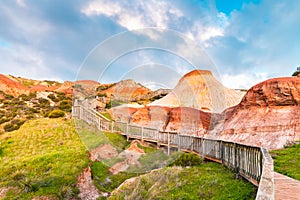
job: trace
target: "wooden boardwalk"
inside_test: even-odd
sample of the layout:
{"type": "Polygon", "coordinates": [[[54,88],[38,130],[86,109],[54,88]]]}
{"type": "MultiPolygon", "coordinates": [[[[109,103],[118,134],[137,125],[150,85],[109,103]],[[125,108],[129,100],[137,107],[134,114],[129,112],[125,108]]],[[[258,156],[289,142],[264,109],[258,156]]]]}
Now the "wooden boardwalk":
{"type": "Polygon", "coordinates": [[[170,151],[170,147],[174,147],[183,151],[195,153],[203,157],[223,164],[232,169],[235,174],[243,177],[258,187],[256,199],[259,200],[263,199],[274,200],[274,184],[273,161],[267,149],[260,147],[252,146],[226,141],[205,138],[192,135],[187,135],[177,132],[167,132],[160,130],[147,127],[138,126],[122,122],[107,121],[95,111],[89,108],[84,106],[80,103],[75,101],[75,102],[72,108],[72,116],[95,126],[100,130],[109,130],[112,132],[117,132],[127,137],[127,139],[138,139],[144,141],[156,142],[158,146],[167,146],[169,155],[170,151]]]}
{"type": "Polygon", "coordinates": [[[296,180],[278,173],[274,172],[275,191],[275,200],[300,200],[300,181],[296,180]]]}

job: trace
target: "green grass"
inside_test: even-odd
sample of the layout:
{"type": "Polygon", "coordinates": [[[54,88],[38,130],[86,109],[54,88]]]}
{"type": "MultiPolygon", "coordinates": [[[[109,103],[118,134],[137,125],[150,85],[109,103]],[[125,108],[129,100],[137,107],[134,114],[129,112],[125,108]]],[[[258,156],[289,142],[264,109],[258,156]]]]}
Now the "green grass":
{"type": "Polygon", "coordinates": [[[283,174],[295,179],[300,180],[300,144],[296,144],[291,146],[290,146],[280,150],[274,150],[270,152],[273,158],[274,162],[274,170],[279,173],[283,174]]]}
{"type": "Polygon", "coordinates": [[[143,149],[146,154],[149,153],[157,151],[157,148],[152,147],[148,145],[146,146],[147,145],[142,145],[139,143],[138,142],[137,146],[142,149],[143,149]]]}
{"type": "Polygon", "coordinates": [[[235,179],[235,175],[227,168],[217,163],[207,163],[200,166],[187,168],[175,167],[169,167],[153,171],[151,173],[138,177],[135,182],[124,186],[112,196],[108,199],[255,199],[256,195],[256,187],[244,180],[240,179],[235,179]]]}
{"type": "Polygon", "coordinates": [[[140,175],[136,173],[121,172],[117,174],[114,175],[109,172],[109,166],[106,165],[101,162],[94,162],[91,167],[92,173],[94,178],[94,182],[96,186],[100,191],[105,192],[111,192],[127,179],[133,177],[140,175]]]}
{"type": "Polygon", "coordinates": [[[143,173],[150,172],[151,170],[160,168],[164,167],[169,157],[161,150],[155,150],[157,151],[153,151],[146,153],[147,154],[141,156],[138,160],[140,164],[140,166],[136,166],[134,165],[129,167],[127,171],[130,172],[134,172],[143,173]]]}
{"type": "Polygon", "coordinates": [[[94,126],[90,125],[85,122],[81,120],[76,120],[76,126],[78,134],[88,150],[90,150],[97,147],[102,144],[111,144],[120,152],[126,148],[129,144],[124,136],[121,135],[117,133],[105,132],[100,131],[94,126]]]}
{"type": "Polygon", "coordinates": [[[75,130],[74,122],[70,120],[58,119],[44,119],[33,120],[26,123],[18,130],[0,135],[0,147],[1,151],[0,158],[0,187],[14,186],[18,189],[8,192],[6,199],[31,199],[36,196],[45,196],[63,199],[71,197],[76,197],[78,190],[76,186],[77,177],[89,163],[85,148],[75,130]]]}

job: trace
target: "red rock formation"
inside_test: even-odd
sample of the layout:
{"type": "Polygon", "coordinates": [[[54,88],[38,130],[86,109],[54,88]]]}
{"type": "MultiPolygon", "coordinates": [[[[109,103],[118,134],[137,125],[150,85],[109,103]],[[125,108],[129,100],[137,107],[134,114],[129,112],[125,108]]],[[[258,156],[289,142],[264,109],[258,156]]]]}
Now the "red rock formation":
{"type": "Polygon", "coordinates": [[[132,116],[136,111],[137,113],[138,108],[132,107],[129,105],[124,105],[120,106],[114,107],[109,110],[109,112],[111,116],[114,120],[123,122],[128,123],[130,122],[132,116]]]}
{"type": "Polygon", "coordinates": [[[277,78],[268,80],[258,84],[250,89],[247,94],[243,99],[240,106],[245,108],[255,106],[261,107],[274,106],[295,106],[300,105],[300,79],[295,77],[291,77],[287,78],[277,78]]]}
{"type": "Polygon", "coordinates": [[[105,94],[109,97],[113,97],[114,100],[127,102],[130,101],[134,101],[142,99],[144,96],[153,91],[137,83],[132,80],[123,80],[115,84],[113,84],[107,89],[100,92],[101,94],[105,94]]]}
{"type": "Polygon", "coordinates": [[[196,109],[184,107],[172,108],[156,106],[145,107],[139,108],[131,108],[128,106],[119,106],[111,109],[111,114],[113,118],[119,120],[117,121],[129,122],[136,125],[148,127],[164,131],[178,131],[184,134],[188,134],[199,135],[203,136],[211,126],[211,113],[204,112],[196,109]]]}
{"type": "Polygon", "coordinates": [[[13,80],[7,76],[0,74],[0,90],[6,93],[6,94],[10,94],[16,97],[17,96],[19,96],[21,94],[27,94],[29,93],[28,89],[24,85],[17,81],[13,80]]]}
{"type": "Polygon", "coordinates": [[[71,95],[73,94],[73,87],[74,83],[66,81],[66,82],[62,84],[58,82],[52,81],[44,81],[34,80],[23,78],[10,76],[2,75],[0,73],[0,90],[6,93],[6,94],[10,94],[16,97],[22,94],[27,94],[35,92],[56,91],[71,95]]]}
{"type": "MultiPolygon", "coordinates": [[[[227,109],[224,113],[226,113],[226,119],[223,127],[223,131],[219,134],[219,138],[254,145],[264,146],[272,149],[281,148],[286,144],[300,139],[300,78],[296,77],[291,77],[287,78],[281,78],[271,79],[258,84],[250,89],[243,99],[240,104],[232,108],[227,109]]],[[[221,131],[215,129],[214,132],[221,131]]]]}
{"type": "Polygon", "coordinates": [[[60,87],[55,90],[55,91],[60,92],[62,92],[66,94],[72,95],[73,93],[73,89],[74,83],[69,81],[65,81],[60,87]]]}
{"type": "Polygon", "coordinates": [[[155,105],[169,107],[189,107],[194,108],[200,110],[214,112],[221,112],[227,108],[238,104],[242,98],[244,94],[231,89],[226,88],[219,82],[215,79],[210,71],[206,70],[194,70],[185,75],[181,78],[176,86],[171,93],[159,100],[153,102],[149,105],[155,105]]]}
{"type": "Polygon", "coordinates": [[[130,121],[135,124],[142,126],[148,126],[150,122],[150,118],[149,109],[148,107],[144,107],[139,109],[131,116],[131,120],[130,121]]]}
{"type": "Polygon", "coordinates": [[[176,108],[172,108],[169,113],[169,117],[165,131],[177,131],[181,133],[203,136],[209,128],[210,126],[210,122],[211,114],[209,113],[198,110],[191,108],[184,107],[180,107],[176,108]]]}

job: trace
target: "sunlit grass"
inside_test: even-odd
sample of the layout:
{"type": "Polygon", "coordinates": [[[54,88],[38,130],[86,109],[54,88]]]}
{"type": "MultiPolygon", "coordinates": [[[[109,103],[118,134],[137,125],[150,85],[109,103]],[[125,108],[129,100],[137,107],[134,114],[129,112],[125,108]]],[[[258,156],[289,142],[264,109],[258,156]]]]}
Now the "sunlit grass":
{"type": "Polygon", "coordinates": [[[216,163],[206,163],[199,166],[186,168],[176,167],[169,167],[154,171],[136,178],[134,182],[123,186],[112,196],[108,199],[184,199],[255,199],[256,195],[256,187],[244,180],[235,178],[234,174],[228,168],[216,163]]]}
{"type": "Polygon", "coordinates": [[[277,172],[299,180],[300,180],[300,144],[296,144],[291,146],[290,146],[280,150],[275,150],[271,151],[271,154],[273,158],[274,162],[274,170],[277,172]]]}
{"type": "Polygon", "coordinates": [[[6,186],[14,186],[18,189],[8,193],[7,199],[30,199],[35,196],[48,196],[57,198],[76,197],[78,190],[76,187],[76,181],[79,174],[88,163],[88,159],[85,148],[75,130],[74,122],[70,120],[58,119],[44,119],[33,120],[26,123],[18,130],[0,135],[0,148],[2,153],[0,155],[0,188],[6,186]]]}

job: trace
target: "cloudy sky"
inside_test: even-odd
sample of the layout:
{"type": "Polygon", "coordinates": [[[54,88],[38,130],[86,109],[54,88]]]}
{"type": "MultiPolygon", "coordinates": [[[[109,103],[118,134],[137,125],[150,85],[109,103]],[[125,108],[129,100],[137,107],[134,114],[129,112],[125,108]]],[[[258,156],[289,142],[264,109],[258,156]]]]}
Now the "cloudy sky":
{"type": "Polygon", "coordinates": [[[103,82],[113,82],[128,78],[132,78],[152,88],[163,87],[174,87],[180,76],[193,69],[209,69],[227,86],[233,88],[247,88],[267,78],[286,76],[290,76],[300,64],[300,5],[298,0],[279,1],[275,0],[235,0],[231,2],[219,0],[171,0],[167,1],[157,0],[57,0],[45,0],[41,1],[25,0],[3,0],[0,5],[0,73],[36,79],[66,80],[87,79],[93,79],[103,82]]]}

